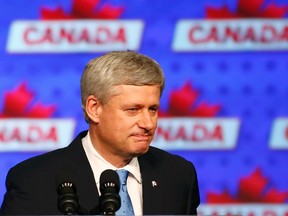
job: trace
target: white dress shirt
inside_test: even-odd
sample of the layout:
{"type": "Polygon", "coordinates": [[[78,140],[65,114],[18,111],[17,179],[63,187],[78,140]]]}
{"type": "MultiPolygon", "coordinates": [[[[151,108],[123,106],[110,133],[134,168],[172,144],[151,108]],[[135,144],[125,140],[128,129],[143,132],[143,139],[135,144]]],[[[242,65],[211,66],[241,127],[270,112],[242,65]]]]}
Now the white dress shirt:
{"type": "MultiPolygon", "coordinates": [[[[120,169],[125,169],[129,171],[129,175],[127,181],[127,189],[130,196],[134,211],[135,215],[143,215],[143,210],[142,187],[142,182],[139,164],[137,158],[133,158],[130,163],[120,169]]],[[[118,168],[115,167],[103,158],[97,151],[94,147],[91,141],[89,131],[86,136],[82,140],[82,144],[89,162],[93,172],[96,184],[100,196],[101,193],[100,190],[100,176],[103,171],[107,169],[117,170],[118,168]]]]}

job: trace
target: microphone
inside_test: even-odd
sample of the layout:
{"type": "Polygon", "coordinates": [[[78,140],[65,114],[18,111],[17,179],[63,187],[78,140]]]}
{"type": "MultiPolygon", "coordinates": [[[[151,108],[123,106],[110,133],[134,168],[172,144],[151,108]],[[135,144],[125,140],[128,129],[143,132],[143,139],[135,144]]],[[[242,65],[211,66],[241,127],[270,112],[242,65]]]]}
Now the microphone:
{"type": "Polygon", "coordinates": [[[102,172],[100,178],[100,190],[101,194],[100,199],[100,204],[101,212],[102,212],[106,215],[115,215],[115,213],[120,207],[120,198],[119,194],[120,184],[119,177],[117,173],[113,170],[109,169],[102,172]]]}
{"type": "Polygon", "coordinates": [[[60,174],[57,179],[57,184],[58,186],[57,191],[58,195],[57,206],[60,211],[66,215],[74,215],[78,212],[79,208],[79,201],[78,197],[76,193],[76,188],[72,181],[68,180],[69,178],[65,174],[64,172],[60,174]]]}

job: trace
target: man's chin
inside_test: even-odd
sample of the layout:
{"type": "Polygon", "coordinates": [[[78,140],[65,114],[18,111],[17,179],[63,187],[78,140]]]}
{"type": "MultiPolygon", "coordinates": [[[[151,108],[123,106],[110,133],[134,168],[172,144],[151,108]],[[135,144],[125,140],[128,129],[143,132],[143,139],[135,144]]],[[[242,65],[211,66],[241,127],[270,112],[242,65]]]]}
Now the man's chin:
{"type": "Polygon", "coordinates": [[[134,157],[135,157],[145,154],[149,149],[149,145],[146,145],[144,148],[144,146],[140,148],[138,148],[135,150],[133,152],[134,157]]]}

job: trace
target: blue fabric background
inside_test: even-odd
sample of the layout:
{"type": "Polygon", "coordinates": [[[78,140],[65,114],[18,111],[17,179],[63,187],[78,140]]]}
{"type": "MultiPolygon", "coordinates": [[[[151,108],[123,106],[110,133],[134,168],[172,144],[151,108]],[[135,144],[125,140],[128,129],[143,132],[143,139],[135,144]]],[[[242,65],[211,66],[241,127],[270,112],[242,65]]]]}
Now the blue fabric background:
{"type": "MultiPolygon", "coordinates": [[[[209,6],[220,7],[226,4],[233,10],[236,6],[237,2],[233,0],[205,0],[199,1],[193,0],[171,1],[157,0],[153,1],[143,0],[113,0],[101,2],[109,2],[113,5],[123,5],[125,9],[121,19],[142,19],[145,23],[140,52],[148,55],[157,60],[162,66],[167,78],[167,85],[161,101],[161,109],[167,109],[168,97],[172,90],[180,89],[188,80],[200,93],[199,100],[204,100],[211,104],[221,104],[222,108],[218,115],[220,117],[237,117],[241,119],[240,135],[235,150],[223,151],[170,151],[173,153],[178,154],[193,162],[197,168],[202,202],[205,203],[207,191],[221,192],[226,189],[234,195],[237,191],[240,178],[251,174],[256,168],[260,167],[272,186],[282,191],[288,191],[288,173],[287,169],[288,159],[287,150],[280,151],[270,150],[268,144],[273,120],[277,117],[288,117],[288,82],[288,52],[284,51],[262,52],[251,51],[241,52],[222,52],[174,53],[171,47],[174,29],[177,19],[205,19],[205,7],[209,6]]],[[[15,88],[23,81],[27,83],[29,89],[36,92],[36,99],[41,101],[45,104],[57,104],[57,109],[53,117],[58,118],[74,117],[77,123],[75,135],[82,130],[87,129],[87,125],[83,119],[80,102],[79,81],[85,64],[91,59],[103,53],[76,54],[8,54],[5,47],[7,42],[9,26],[13,20],[39,20],[41,7],[45,6],[53,8],[60,6],[69,11],[71,7],[71,0],[10,0],[8,1],[0,1],[0,111],[3,106],[4,93],[15,88]]],[[[43,152],[0,152],[0,204],[5,191],[4,182],[9,168],[18,162],[43,152]]],[[[278,5],[288,5],[288,0],[275,0],[278,5]]]]}

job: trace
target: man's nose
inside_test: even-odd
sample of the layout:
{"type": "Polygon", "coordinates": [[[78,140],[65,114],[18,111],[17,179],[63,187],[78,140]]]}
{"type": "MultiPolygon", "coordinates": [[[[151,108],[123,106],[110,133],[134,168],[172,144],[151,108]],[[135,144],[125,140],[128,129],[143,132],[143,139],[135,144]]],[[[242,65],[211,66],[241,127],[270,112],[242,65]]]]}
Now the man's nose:
{"type": "Polygon", "coordinates": [[[140,119],[139,120],[138,126],[147,130],[149,130],[153,129],[154,125],[153,117],[152,116],[149,112],[150,111],[146,111],[144,112],[143,112],[140,119]]]}

